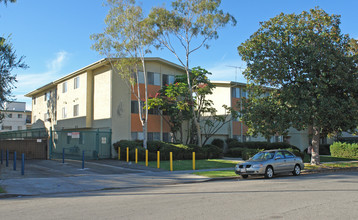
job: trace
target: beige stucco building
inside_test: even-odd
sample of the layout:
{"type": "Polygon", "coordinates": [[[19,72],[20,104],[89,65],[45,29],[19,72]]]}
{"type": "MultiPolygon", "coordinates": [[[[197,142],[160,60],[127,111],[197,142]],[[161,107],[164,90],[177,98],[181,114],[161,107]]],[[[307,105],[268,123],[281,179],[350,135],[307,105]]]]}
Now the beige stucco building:
{"type": "Polygon", "coordinates": [[[14,131],[23,130],[30,128],[31,128],[31,111],[26,110],[26,103],[24,102],[8,102],[4,104],[4,109],[0,110],[0,112],[2,115],[2,120],[0,124],[0,132],[14,131]]]}
{"type": "MultiPolygon", "coordinates": [[[[131,92],[129,85],[121,77],[111,66],[108,59],[102,59],[85,67],[37,89],[25,95],[32,98],[32,110],[33,128],[37,128],[44,127],[59,130],[74,129],[79,130],[106,129],[112,131],[112,143],[124,139],[129,140],[142,138],[142,129],[138,115],[135,111],[135,97],[131,92]]],[[[148,96],[154,96],[163,84],[174,82],[175,75],[185,74],[184,69],[180,66],[160,58],[145,58],[148,81],[148,96]]],[[[149,114],[148,123],[148,140],[167,140],[170,135],[170,130],[164,119],[157,113],[154,112],[149,114]]],[[[139,80],[141,93],[144,93],[143,76],[141,75],[139,80]]]]}

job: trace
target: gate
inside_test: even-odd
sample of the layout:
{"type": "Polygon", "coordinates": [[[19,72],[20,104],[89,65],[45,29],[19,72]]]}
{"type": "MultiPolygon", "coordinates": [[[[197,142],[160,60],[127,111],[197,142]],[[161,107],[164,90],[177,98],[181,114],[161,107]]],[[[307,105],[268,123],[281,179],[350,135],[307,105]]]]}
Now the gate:
{"type": "Polygon", "coordinates": [[[47,153],[48,134],[45,128],[42,129],[34,129],[24,130],[5,132],[0,132],[0,149],[4,152],[8,149],[10,158],[12,158],[15,151],[18,157],[24,152],[26,159],[47,159],[47,153]]]}
{"type": "Polygon", "coordinates": [[[107,131],[98,130],[64,130],[50,131],[49,149],[50,151],[50,159],[60,159],[64,156],[65,158],[78,160],[82,159],[83,153],[86,159],[100,159],[111,158],[111,130],[107,131]]]}

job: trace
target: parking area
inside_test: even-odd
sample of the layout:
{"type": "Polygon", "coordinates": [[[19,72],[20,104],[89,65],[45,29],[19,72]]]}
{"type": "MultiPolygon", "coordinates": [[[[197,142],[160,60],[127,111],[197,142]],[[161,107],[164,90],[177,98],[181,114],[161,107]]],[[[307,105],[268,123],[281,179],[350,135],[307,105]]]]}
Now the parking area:
{"type": "Polygon", "coordinates": [[[24,175],[21,175],[21,161],[17,161],[16,166],[16,170],[14,170],[13,164],[13,160],[9,160],[9,163],[7,167],[5,161],[0,166],[0,179],[28,178],[36,178],[59,177],[79,176],[84,175],[95,175],[99,174],[104,175],[120,174],[135,173],[142,173],[147,171],[160,172],[163,170],[151,168],[139,165],[132,163],[128,163],[121,161],[108,159],[106,160],[97,160],[85,161],[84,165],[84,169],[82,169],[82,161],[74,160],[65,160],[65,163],[62,163],[62,160],[26,160],[24,168],[24,175]]]}

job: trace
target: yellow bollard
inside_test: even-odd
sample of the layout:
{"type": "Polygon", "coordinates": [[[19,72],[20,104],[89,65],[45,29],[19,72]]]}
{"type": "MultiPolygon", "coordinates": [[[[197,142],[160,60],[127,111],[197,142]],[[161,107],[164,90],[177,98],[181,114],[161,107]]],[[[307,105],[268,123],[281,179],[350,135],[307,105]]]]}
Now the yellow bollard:
{"type": "Polygon", "coordinates": [[[118,160],[120,160],[120,147],[118,147],[118,160]]]}
{"type": "Polygon", "coordinates": [[[138,151],[136,147],[135,152],[135,162],[137,165],[138,161],[138,151]]]}
{"type": "Polygon", "coordinates": [[[173,171],[173,163],[172,152],[170,152],[170,171],[173,171]]]}
{"type": "Polygon", "coordinates": [[[193,170],[195,170],[195,152],[193,152],[193,170]]]}
{"type": "Polygon", "coordinates": [[[157,151],[157,167],[159,170],[160,166],[160,151],[157,151]]]}
{"type": "Polygon", "coordinates": [[[126,151],[126,161],[129,162],[129,148],[127,146],[126,151]]]}
{"type": "Polygon", "coordinates": [[[145,161],[147,167],[148,165],[148,150],[146,150],[146,156],[145,160],[146,162],[145,161]]]}

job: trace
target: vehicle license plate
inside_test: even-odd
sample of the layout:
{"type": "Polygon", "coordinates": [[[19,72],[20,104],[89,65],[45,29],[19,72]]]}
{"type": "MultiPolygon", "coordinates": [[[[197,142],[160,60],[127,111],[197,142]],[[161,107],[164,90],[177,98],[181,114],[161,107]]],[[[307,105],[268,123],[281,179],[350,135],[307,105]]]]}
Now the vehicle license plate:
{"type": "Polygon", "coordinates": [[[242,171],[240,172],[246,172],[246,169],[244,168],[240,170],[242,171]]]}

